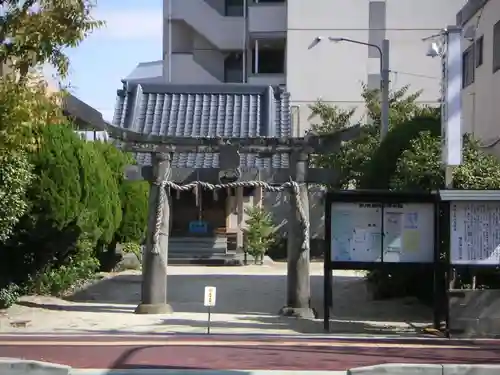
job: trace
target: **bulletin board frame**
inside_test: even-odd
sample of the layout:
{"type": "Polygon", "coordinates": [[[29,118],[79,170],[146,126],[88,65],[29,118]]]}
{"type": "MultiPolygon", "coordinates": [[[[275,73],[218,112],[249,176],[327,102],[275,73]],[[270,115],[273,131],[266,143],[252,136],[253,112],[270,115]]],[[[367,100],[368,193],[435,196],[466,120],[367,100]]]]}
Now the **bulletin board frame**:
{"type": "Polygon", "coordinates": [[[446,301],[445,305],[446,337],[451,338],[453,335],[461,333],[461,329],[455,329],[451,321],[450,312],[452,297],[462,298],[464,293],[462,289],[455,289],[454,279],[467,275],[472,276],[484,269],[496,269],[500,268],[500,264],[469,262],[455,263],[452,258],[452,248],[453,244],[452,237],[452,225],[453,220],[452,216],[452,205],[455,203],[463,203],[482,204],[491,202],[500,203],[500,190],[468,190],[449,189],[439,191],[442,221],[441,236],[441,242],[444,250],[445,258],[445,265],[444,269],[445,281],[445,295],[446,301]]]}
{"type": "MultiPolygon", "coordinates": [[[[389,271],[399,269],[427,269],[432,271],[435,292],[434,305],[434,328],[440,330],[443,300],[441,291],[444,287],[444,272],[446,268],[439,256],[440,252],[440,198],[439,193],[429,192],[397,192],[385,190],[341,190],[337,191],[330,191],[326,194],[325,203],[325,241],[324,264],[324,330],[330,333],[330,315],[333,304],[333,270],[384,270],[389,271]],[[382,206],[400,204],[431,204],[433,209],[433,217],[434,221],[432,230],[433,236],[433,261],[419,262],[384,262],[383,258],[379,261],[345,261],[332,259],[332,212],[331,208],[333,203],[374,203],[382,206]]],[[[381,227],[381,254],[383,254],[384,232],[381,227]]]]}

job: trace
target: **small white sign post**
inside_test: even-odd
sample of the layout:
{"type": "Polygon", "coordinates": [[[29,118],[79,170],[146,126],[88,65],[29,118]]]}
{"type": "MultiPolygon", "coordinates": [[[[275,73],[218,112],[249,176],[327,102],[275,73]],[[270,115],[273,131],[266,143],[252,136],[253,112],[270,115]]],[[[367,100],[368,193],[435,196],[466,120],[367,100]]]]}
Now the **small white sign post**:
{"type": "Polygon", "coordinates": [[[206,286],[204,292],[204,306],[207,307],[208,311],[207,333],[208,334],[210,334],[211,314],[211,308],[215,306],[216,302],[216,287],[210,286],[206,286]]]}

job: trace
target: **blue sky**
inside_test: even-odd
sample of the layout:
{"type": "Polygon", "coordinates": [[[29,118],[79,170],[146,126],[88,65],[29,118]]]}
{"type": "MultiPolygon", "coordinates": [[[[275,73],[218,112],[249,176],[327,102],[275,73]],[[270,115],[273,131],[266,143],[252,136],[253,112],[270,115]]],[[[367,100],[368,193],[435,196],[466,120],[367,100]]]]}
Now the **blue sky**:
{"type": "Polygon", "coordinates": [[[69,80],[70,91],[80,99],[102,112],[107,120],[111,120],[116,98],[116,90],[120,88],[121,84],[120,80],[129,74],[139,62],[158,60],[162,59],[162,0],[99,0],[94,17],[107,22],[105,27],[95,32],[77,48],[67,51],[71,61],[69,80]]]}

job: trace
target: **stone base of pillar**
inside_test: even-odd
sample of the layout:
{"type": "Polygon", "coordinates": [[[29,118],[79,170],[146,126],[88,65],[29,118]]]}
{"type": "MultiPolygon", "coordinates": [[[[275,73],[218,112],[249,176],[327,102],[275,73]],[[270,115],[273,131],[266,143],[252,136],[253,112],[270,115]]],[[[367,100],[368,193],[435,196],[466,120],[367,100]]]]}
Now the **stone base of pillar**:
{"type": "Polygon", "coordinates": [[[279,315],[289,317],[301,318],[306,319],[316,319],[318,316],[317,312],[312,308],[305,308],[291,307],[285,306],[279,311],[279,315]]]}
{"type": "Polygon", "coordinates": [[[161,303],[159,304],[139,304],[135,310],[135,314],[171,314],[173,311],[172,307],[168,304],[161,303]]]}

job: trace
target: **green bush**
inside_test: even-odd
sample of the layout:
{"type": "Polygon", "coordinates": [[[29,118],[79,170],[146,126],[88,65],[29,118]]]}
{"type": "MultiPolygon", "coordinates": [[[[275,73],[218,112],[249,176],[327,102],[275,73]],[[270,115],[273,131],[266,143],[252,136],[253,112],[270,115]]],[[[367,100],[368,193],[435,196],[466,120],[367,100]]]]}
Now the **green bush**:
{"type": "Polygon", "coordinates": [[[0,154],[0,243],[5,242],[10,236],[14,227],[22,216],[23,216],[28,208],[26,200],[26,193],[29,186],[33,179],[32,168],[27,155],[23,152],[10,152],[0,154]]]}
{"type": "Polygon", "coordinates": [[[416,117],[408,121],[397,124],[390,130],[385,138],[375,150],[369,162],[364,166],[359,183],[359,188],[364,189],[386,189],[390,187],[391,180],[396,172],[398,161],[403,153],[412,146],[412,141],[420,136],[421,133],[428,133],[432,137],[437,137],[440,133],[440,120],[438,116],[427,115],[416,117]]]}
{"type": "Polygon", "coordinates": [[[20,296],[20,287],[14,283],[10,283],[5,286],[1,288],[0,289],[0,309],[4,309],[8,308],[14,304],[16,303],[20,296]]]}
{"type": "Polygon", "coordinates": [[[123,252],[126,253],[130,253],[134,254],[137,258],[137,259],[141,260],[142,258],[142,247],[140,244],[132,242],[128,242],[123,244],[123,252]]]}
{"type": "Polygon", "coordinates": [[[116,254],[116,247],[117,243],[140,243],[144,240],[147,223],[148,207],[149,185],[146,181],[129,181],[125,180],[125,169],[127,165],[135,164],[135,160],[131,154],[123,152],[110,143],[99,142],[95,142],[95,147],[100,150],[111,170],[115,181],[119,189],[119,195],[121,210],[121,220],[105,253],[100,255],[100,259],[103,271],[108,271],[114,269],[121,258],[116,254]]]}
{"type": "Polygon", "coordinates": [[[93,146],[100,151],[110,169],[113,176],[119,186],[124,179],[125,166],[132,164],[135,164],[135,161],[131,154],[123,152],[114,145],[112,143],[96,141],[97,142],[92,142],[93,146]]]}
{"type": "Polygon", "coordinates": [[[131,154],[123,152],[110,143],[96,142],[95,145],[100,150],[111,170],[115,180],[119,188],[122,214],[121,221],[114,235],[114,241],[124,243],[133,242],[140,243],[144,239],[147,222],[148,203],[149,191],[149,184],[145,181],[129,181],[125,180],[125,168],[129,165],[135,164],[135,160],[131,154]]]}
{"type": "Polygon", "coordinates": [[[94,142],[81,142],[77,148],[77,153],[80,164],[80,172],[82,187],[82,198],[81,205],[87,209],[88,217],[88,221],[93,223],[98,232],[95,235],[95,240],[103,244],[108,244],[112,241],[114,234],[122,221],[122,214],[119,187],[114,175],[113,171],[108,164],[106,159],[101,151],[94,142]]]}
{"type": "Polygon", "coordinates": [[[142,243],[145,237],[148,214],[148,207],[149,185],[146,181],[123,181],[121,187],[121,191],[120,195],[121,199],[123,217],[120,226],[115,235],[116,241],[122,243],[134,242],[137,243],[142,243]]]}
{"type": "Polygon", "coordinates": [[[264,254],[267,252],[275,241],[275,237],[277,228],[274,224],[273,218],[271,214],[263,208],[256,206],[246,208],[245,212],[249,218],[246,221],[247,228],[244,230],[245,240],[245,252],[254,257],[254,262],[257,263],[258,261],[262,262],[264,254]]]}
{"type": "Polygon", "coordinates": [[[28,288],[27,292],[37,294],[43,294],[60,296],[81,286],[86,282],[94,278],[99,268],[99,262],[94,254],[93,242],[88,240],[80,240],[76,246],[75,251],[56,267],[52,267],[49,265],[33,279],[28,288]]]}
{"type": "Polygon", "coordinates": [[[115,179],[102,154],[92,143],[81,140],[69,126],[51,125],[41,129],[41,149],[31,154],[30,159],[33,166],[33,172],[36,177],[27,193],[29,211],[20,220],[13,235],[0,250],[0,267],[3,281],[0,285],[7,285],[10,281],[22,286],[28,284],[28,289],[33,291],[59,293],[95,272],[98,262],[93,251],[98,243],[105,244],[111,241],[121,221],[121,206],[119,191],[115,179]]]}

